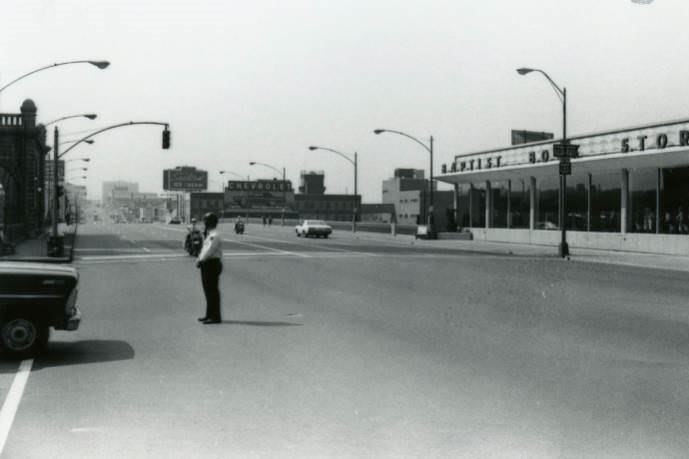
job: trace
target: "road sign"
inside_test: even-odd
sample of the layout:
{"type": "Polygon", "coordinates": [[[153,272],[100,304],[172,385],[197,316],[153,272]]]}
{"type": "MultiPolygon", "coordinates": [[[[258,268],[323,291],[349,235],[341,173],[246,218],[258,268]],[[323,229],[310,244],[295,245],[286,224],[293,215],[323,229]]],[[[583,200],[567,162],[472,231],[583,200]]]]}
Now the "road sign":
{"type": "Polygon", "coordinates": [[[563,161],[559,163],[559,174],[562,175],[571,175],[571,162],[567,161],[563,161]]]}
{"type": "Polygon", "coordinates": [[[172,169],[168,169],[164,170],[163,181],[163,189],[167,191],[183,191],[187,192],[196,191],[203,191],[207,189],[208,177],[207,171],[197,169],[193,167],[183,166],[172,169]]]}
{"type": "Polygon", "coordinates": [[[579,156],[578,151],[579,145],[571,144],[567,144],[557,143],[559,144],[554,144],[553,149],[553,153],[554,157],[561,158],[575,158],[579,156]]]}

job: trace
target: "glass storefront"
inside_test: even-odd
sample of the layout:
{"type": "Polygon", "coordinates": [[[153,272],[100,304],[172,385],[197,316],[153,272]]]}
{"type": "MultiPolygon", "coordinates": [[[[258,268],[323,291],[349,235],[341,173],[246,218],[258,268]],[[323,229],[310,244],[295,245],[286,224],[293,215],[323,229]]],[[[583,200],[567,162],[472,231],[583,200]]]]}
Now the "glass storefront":
{"type": "Polygon", "coordinates": [[[510,180],[510,228],[521,229],[529,229],[530,207],[530,181],[529,177],[524,179],[516,179],[510,180]]]}
{"type": "Polygon", "coordinates": [[[629,171],[629,218],[628,231],[636,233],[656,233],[656,200],[658,173],[658,169],[654,168],[647,169],[637,169],[629,171]]]}
{"type": "Polygon", "coordinates": [[[687,215],[689,203],[689,167],[681,167],[679,168],[670,168],[661,170],[660,179],[660,232],[666,234],[689,234],[689,229],[687,215]]]}
{"type": "Polygon", "coordinates": [[[589,186],[590,174],[578,174],[567,177],[566,185],[567,189],[566,195],[567,223],[567,229],[577,231],[587,231],[589,228],[589,186]]]}
{"type": "Polygon", "coordinates": [[[492,221],[490,223],[490,227],[499,228],[507,228],[508,205],[509,191],[509,181],[503,181],[501,182],[491,182],[492,221]]]}
{"type": "Polygon", "coordinates": [[[590,188],[591,198],[590,231],[613,232],[620,232],[621,194],[621,172],[614,172],[603,174],[593,174],[591,177],[591,183],[590,188]]]}
{"type": "Polygon", "coordinates": [[[485,182],[472,184],[470,192],[470,210],[471,226],[485,228],[486,193],[486,189],[485,182]]]}
{"type": "MultiPolygon", "coordinates": [[[[655,168],[629,170],[626,229],[633,233],[689,234],[689,167],[659,169],[655,168]]],[[[621,229],[622,189],[622,179],[624,171],[573,175],[567,177],[567,230],[619,233],[621,229]]],[[[490,182],[491,206],[489,228],[528,229],[530,216],[530,177],[490,182]]],[[[536,179],[535,202],[535,230],[559,230],[559,175],[536,179]]],[[[486,228],[486,182],[478,182],[471,184],[460,184],[457,206],[457,219],[460,227],[486,228]]]]}
{"type": "Polygon", "coordinates": [[[460,228],[470,227],[470,207],[469,202],[471,185],[469,184],[463,183],[458,185],[457,215],[457,223],[460,228]]]}
{"type": "Polygon", "coordinates": [[[535,229],[544,230],[555,230],[559,228],[558,212],[559,206],[559,176],[553,176],[551,177],[545,177],[537,180],[536,187],[536,205],[535,214],[536,218],[535,225],[535,229]]]}

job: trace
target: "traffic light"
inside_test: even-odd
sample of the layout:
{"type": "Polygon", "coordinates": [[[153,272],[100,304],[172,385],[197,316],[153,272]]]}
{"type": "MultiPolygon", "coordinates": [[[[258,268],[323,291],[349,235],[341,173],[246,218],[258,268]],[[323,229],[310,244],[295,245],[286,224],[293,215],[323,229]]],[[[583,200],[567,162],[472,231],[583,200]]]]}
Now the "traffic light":
{"type": "Polygon", "coordinates": [[[170,131],[166,128],[162,133],[162,148],[165,149],[169,149],[170,147],[170,131]]]}

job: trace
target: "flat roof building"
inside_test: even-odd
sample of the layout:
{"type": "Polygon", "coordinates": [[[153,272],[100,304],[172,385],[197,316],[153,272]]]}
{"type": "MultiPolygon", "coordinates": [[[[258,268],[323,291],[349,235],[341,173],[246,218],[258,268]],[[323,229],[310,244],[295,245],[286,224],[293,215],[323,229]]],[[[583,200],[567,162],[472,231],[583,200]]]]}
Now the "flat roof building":
{"type": "MultiPolygon", "coordinates": [[[[679,120],[572,137],[568,139],[571,144],[579,145],[579,157],[571,160],[571,175],[566,177],[565,221],[569,246],[668,253],[689,254],[689,120],[679,120]]],[[[456,218],[460,227],[469,228],[475,239],[557,245],[560,237],[559,230],[559,184],[558,159],[553,157],[553,145],[561,140],[556,139],[455,156],[452,162],[443,166],[438,180],[454,185],[456,218]]]]}

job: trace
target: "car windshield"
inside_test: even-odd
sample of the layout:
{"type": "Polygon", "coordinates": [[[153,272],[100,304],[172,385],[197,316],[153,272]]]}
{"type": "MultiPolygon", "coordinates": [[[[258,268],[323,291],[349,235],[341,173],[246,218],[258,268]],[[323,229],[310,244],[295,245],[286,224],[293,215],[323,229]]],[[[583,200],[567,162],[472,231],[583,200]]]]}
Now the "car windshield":
{"type": "Polygon", "coordinates": [[[322,220],[310,220],[306,222],[311,225],[326,225],[326,223],[322,220]]]}

